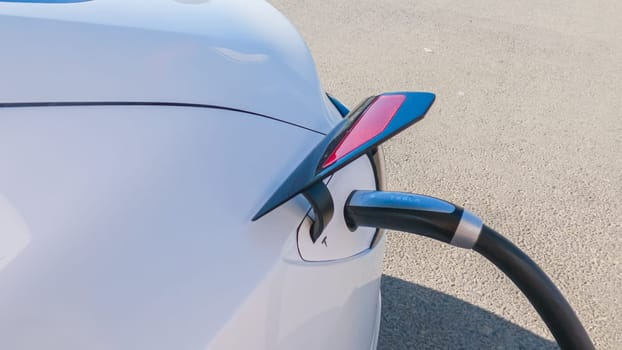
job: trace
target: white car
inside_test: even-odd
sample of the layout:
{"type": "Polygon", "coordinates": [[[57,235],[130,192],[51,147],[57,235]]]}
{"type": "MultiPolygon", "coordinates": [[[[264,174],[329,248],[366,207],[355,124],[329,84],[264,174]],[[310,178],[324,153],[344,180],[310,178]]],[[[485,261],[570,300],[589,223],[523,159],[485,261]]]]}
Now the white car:
{"type": "Polygon", "coordinates": [[[481,253],[511,278],[533,304],[563,349],[594,349],[587,333],[562,295],[532,260],[466,209],[423,195],[382,191],[382,156],[378,145],[423,117],[434,101],[434,94],[421,92],[384,93],[367,99],[351,111],[323,91],[308,48],[288,21],[265,1],[132,0],[0,0],[0,313],[0,349],[14,350],[181,349],[376,349],[381,309],[380,282],[384,248],[383,227],[418,234],[481,253]]]}
{"type": "MultiPolygon", "coordinates": [[[[351,233],[337,214],[316,242],[311,241],[307,202],[300,196],[259,220],[250,220],[303,158],[344,118],[322,89],[310,52],[293,26],[265,1],[98,0],[88,1],[0,1],[0,270],[0,349],[214,349],[375,349],[380,319],[380,281],[384,242],[377,230],[368,227],[351,233]]],[[[328,186],[338,207],[353,189],[376,189],[379,170],[364,156],[333,176],[328,186]]]]}

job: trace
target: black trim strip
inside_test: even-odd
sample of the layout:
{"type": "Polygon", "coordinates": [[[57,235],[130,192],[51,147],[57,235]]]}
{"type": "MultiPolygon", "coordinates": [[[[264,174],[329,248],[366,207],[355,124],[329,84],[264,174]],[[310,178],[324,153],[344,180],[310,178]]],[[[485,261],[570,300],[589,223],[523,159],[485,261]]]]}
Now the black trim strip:
{"type": "Polygon", "coordinates": [[[200,108],[205,108],[225,110],[244,113],[280,122],[307,130],[325,136],[326,134],[301,125],[266,115],[236,108],[213,105],[193,103],[163,102],[128,101],[86,101],[82,102],[66,101],[61,102],[18,102],[0,103],[0,108],[15,108],[38,107],[56,107],[79,106],[168,106],[177,107],[200,108]]]}

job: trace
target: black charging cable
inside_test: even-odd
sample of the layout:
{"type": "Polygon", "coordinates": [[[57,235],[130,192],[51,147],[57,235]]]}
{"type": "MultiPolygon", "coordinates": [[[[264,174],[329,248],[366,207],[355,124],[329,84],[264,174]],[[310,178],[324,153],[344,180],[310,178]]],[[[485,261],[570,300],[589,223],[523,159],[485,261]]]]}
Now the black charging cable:
{"type": "Polygon", "coordinates": [[[525,295],[544,321],[562,350],[586,350],[595,349],[587,333],[572,308],[558,289],[536,263],[511,242],[492,229],[485,225],[479,217],[458,206],[436,198],[411,193],[375,191],[353,191],[349,197],[344,208],[345,219],[351,231],[361,226],[390,229],[422,235],[463,248],[475,250],[494,264],[508,276],[525,295]]]}

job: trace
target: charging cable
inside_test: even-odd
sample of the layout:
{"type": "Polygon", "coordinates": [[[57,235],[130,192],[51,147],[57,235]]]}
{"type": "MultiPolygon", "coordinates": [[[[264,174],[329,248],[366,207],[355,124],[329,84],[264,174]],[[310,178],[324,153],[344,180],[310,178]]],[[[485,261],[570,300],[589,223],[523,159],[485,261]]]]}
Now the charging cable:
{"type": "Polygon", "coordinates": [[[573,310],[558,289],[536,263],[511,242],[494,230],[483,224],[482,220],[471,212],[453,204],[436,198],[411,193],[375,191],[352,191],[344,208],[345,219],[349,228],[353,231],[360,226],[390,229],[426,236],[461,248],[472,249],[489,260],[508,276],[525,295],[544,321],[562,350],[586,350],[595,349],[587,333],[573,310]]]}

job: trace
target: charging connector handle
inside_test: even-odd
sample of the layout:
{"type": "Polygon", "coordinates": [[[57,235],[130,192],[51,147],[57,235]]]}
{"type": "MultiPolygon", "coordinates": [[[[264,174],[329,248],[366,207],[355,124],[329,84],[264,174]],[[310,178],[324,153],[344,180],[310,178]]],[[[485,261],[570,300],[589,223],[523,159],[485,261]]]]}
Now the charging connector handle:
{"type": "Polygon", "coordinates": [[[353,231],[359,226],[378,227],[395,230],[415,233],[463,248],[472,249],[479,236],[483,224],[481,219],[467,210],[440,199],[422,195],[408,193],[376,191],[365,191],[361,190],[352,192],[344,209],[345,218],[349,228],[353,231]]]}
{"type": "Polygon", "coordinates": [[[435,198],[411,193],[373,191],[353,191],[349,197],[344,208],[345,220],[351,230],[361,226],[390,229],[408,232],[433,238],[446,243],[465,248],[471,248],[489,260],[507,275],[525,295],[544,321],[562,350],[592,350],[594,347],[587,333],[572,308],[558,289],[536,263],[511,242],[492,229],[484,225],[481,219],[466,210],[448,202],[435,198]]]}

